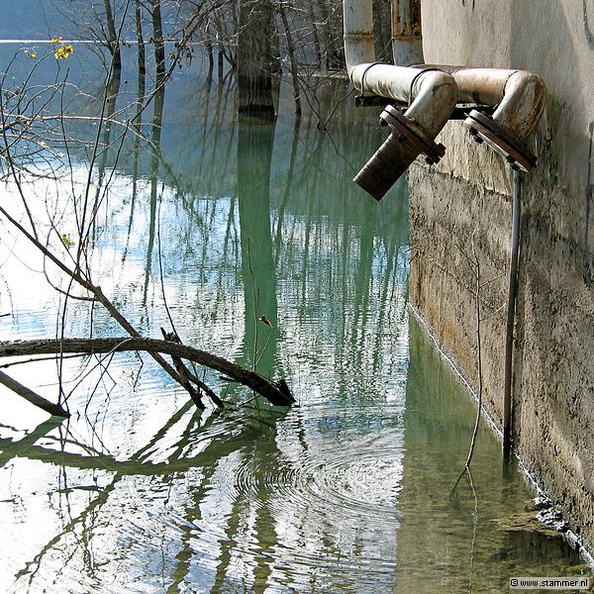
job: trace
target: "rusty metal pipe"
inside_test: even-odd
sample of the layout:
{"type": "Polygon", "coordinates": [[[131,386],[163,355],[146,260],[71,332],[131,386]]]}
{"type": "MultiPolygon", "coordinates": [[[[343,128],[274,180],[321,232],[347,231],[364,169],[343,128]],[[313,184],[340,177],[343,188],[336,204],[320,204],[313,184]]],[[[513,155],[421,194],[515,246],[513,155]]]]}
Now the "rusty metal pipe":
{"type": "Polygon", "coordinates": [[[435,70],[427,70],[371,63],[358,65],[351,70],[351,79],[354,85],[362,91],[408,103],[409,107],[396,123],[396,128],[355,177],[354,181],[377,200],[380,200],[417,157],[423,152],[427,153],[425,146],[431,143],[450,118],[457,101],[457,89],[453,77],[446,72],[435,70]]]}
{"type": "MultiPolygon", "coordinates": [[[[352,84],[363,95],[374,95],[408,104],[403,119],[398,117],[392,134],[371,158],[355,178],[356,182],[377,199],[381,198],[389,188],[406,170],[419,154],[424,152],[432,164],[439,160],[433,140],[451,116],[456,105],[462,103],[495,107],[493,117],[474,109],[464,122],[479,142],[485,141],[493,148],[504,155],[512,165],[526,171],[535,166],[536,160],[525,145],[537,124],[546,104],[546,89],[539,77],[532,73],[518,70],[419,64],[411,67],[375,63],[372,0],[343,0],[344,44],[347,69],[352,84]],[[417,141],[419,135],[422,139],[419,145],[417,141]]],[[[393,49],[397,62],[412,58],[422,60],[420,0],[392,0],[393,49]]],[[[387,116],[386,122],[391,126],[394,120],[387,116]]]]}
{"type": "Polygon", "coordinates": [[[467,67],[444,65],[424,65],[428,67],[439,68],[453,75],[458,89],[458,103],[465,103],[497,107],[493,115],[493,120],[510,132],[519,143],[524,144],[534,131],[546,105],[547,92],[543,81],[535,74],[524,70],[467,67]]]}
{"type": "Polygon", "coordinates": [[[391,9],[392,51],[395,64],[409,65],[412,64],[420,64],[424,62],[421,27],[421,0],[392,0],[391,9]]]}

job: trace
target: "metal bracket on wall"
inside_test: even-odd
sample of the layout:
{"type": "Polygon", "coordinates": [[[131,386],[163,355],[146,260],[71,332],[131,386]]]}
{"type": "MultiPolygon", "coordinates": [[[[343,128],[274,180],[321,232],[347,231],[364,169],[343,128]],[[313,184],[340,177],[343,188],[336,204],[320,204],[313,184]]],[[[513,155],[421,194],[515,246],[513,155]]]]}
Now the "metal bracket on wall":
{"type": "Polygon", "coordinates": [[[469,128],[476,141],[480,143],[484,141],[496,151],[504,156],[513,169],[520,170],[526,172],[536,166],[536,158],[529,149],[517,141],[508,131],[487,115],[477,110],[472,110],[468,115],[464,122],[469,128]]]}
{"type": "MultiPolygon", "coordinates": [[[[377,95],[356,95],[354,101],[355,107],[382,107],[386,105],[392,105],[404,112],[409,107],[408,103],[377,95]]],[[[458,104],[454,109],[449,120],[465,120],[468,116],[469,110],[474,109],[478,110],[482,113],[491,116],[495,110],[495,106],[480,105],[474,104],[458,104]]]]}
{"type": "Polygon", "coordinates": [[[396,140],[408,141],[417,150],[417,154],[422,152],[426,157],[426,162],[431,165],[436,164],[442,158],[445,153],[445,149],[444,145],[435,143],[427,134],[420,125],[400,112],[395,106],[388,105],[380,115],[380,123],[391,127],[396,140]]]}
{"type": "Polygon", "coordinates": [[[356,95],[355,98],[355,107],[372,107],[383,106],[390,102],[390,100],[384,97],[377,95],[356,95]]]}

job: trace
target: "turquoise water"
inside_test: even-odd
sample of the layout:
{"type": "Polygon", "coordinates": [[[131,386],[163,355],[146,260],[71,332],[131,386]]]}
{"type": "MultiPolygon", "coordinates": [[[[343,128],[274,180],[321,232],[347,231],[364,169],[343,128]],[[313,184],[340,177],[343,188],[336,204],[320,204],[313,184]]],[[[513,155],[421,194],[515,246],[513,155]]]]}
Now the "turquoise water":
{"type": "MultiPolygon", "coordinates": [[[[499,443],[486,427],[479,434],[470,481],[464,479],[453,497],[450,491],[465,460],[475,415],[474,403],[443,363],[408,309],[407,276],[410,255],[406,187],[400,183],[377,205],[350,181],[385,136],[373,113],[354,110],[345,82],[325,83],[307,116],[294,121],[289,90],[282,88],[277,122],[238,121],[235,115],[235,89],[231,79],[206,85],[199,67],[181,74],[165,90],[162,133],[145,126],[146,140],[110,129],[112,148],[94,161],[89,195],[97,198],[97,215],[89,245],[89,270],[108,296],[145,336],[160,337],[160,327],[175,328],[183,341],[288,382],[298,403],[290,409],[275,408],[211,371],[198,371],[229,405],[224,411],[197,411],[184,392],[144,355],[125,354],[64,360],[62,370],[52,361],[26,362],[4,370],[54,402],[61,389],[73,417],[59,423],[2,388],[0,422],[0,583],[7,592],[505,592],[512,575],[577,575],[582,562],[557,539],[502,529],[534,495],[518,472],[503,474],[499,443]],[[264,314],[273,328],[258,320],[264,314]]],[[[64,297],[48,284],[64,286],[66,281],[3,222],[0,264],[0,336],[2,340],[65,336],[120,336],[124,333],[99,306],[71,299],[64,317],[64,297]]],[[[74,244],[61,247],[65,259],[77,246],[74,207],[86,195],[89,149],[71,140],[70,167],[64,151],[42,155],[55,169],[55,180],[22,173],[22,188],[44,238],[55,228],[74,244]]],[[[7,177],[0,200],[15,210],[20,205],[16,184],[7,177]]],[[[94,138],[94,124],[75,122],[68,131],[82,140],[94,138]]],[[[97,105],[86,97],[74,103],[92,115],[97,105]]],[[[118,101],[123,105],[133,92],[123,86],[118,101]]],[[[145,123],[152,119],[153,106],[147,107],[145,123]]],[[[31,161],[41,170],[45,165],[36,157],[31,161]]]]}

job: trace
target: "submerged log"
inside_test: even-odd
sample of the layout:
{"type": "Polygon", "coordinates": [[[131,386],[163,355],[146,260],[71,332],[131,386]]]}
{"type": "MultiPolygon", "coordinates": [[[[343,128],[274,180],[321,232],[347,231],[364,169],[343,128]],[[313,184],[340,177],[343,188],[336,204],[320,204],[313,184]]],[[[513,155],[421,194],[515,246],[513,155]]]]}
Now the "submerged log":
{"type": "Polygon", "coordinates": [[[143,351],[151,354],[160,353],[187,360],[210,368],[252,389],[275,406],[291,406],[295,400],[283,379],[278,385],[268,378],[258,373],[244,368],[221,357],[199,349],[169,341],[139,337],[121,337],[119,338],[101,338],[87,339],[83,338],[27,340],[17,341],[0,341],[0,357],[51,354],[62,354],[75,353],[83,355],[130,351],[143,351]]]}

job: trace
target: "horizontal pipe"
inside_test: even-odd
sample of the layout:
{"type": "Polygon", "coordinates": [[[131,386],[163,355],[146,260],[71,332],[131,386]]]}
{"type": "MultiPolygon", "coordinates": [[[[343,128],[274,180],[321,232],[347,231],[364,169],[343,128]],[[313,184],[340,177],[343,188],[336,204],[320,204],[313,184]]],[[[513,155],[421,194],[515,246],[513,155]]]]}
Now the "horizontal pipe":
{"type": "Polygon", "coordinates": [[[534,131],[545,107],[547,94],[543,81],[535,74],[527,71],[510,69],[484,68],[463,67],[446,65],[426,65],[441,69],[452,74],[458,89],[458,103],[468,103],[480,105],[497,106],[492,119],[505,128],[521,143],[525,143],[534,131]]]}

